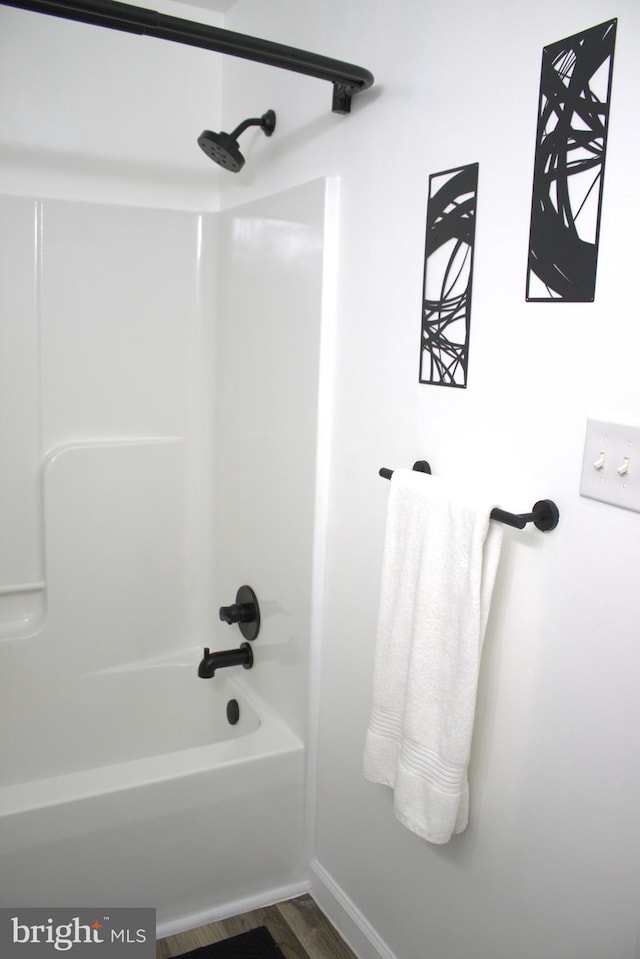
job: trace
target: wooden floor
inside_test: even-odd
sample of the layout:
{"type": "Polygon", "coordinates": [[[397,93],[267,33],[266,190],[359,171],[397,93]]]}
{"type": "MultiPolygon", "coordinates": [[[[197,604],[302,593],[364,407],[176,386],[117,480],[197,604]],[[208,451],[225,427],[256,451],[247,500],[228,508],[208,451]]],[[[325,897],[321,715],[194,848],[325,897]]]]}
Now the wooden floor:
{"type": "Polygon", "coordinates": [[[357,959],[309,895],[305,895],[298,898],[260,909],[225,920],[212,923],[156,942],[156,959],[170,959],[207,944],[220,941],[262,925],[266,926],[287,959],[357,959]]]}

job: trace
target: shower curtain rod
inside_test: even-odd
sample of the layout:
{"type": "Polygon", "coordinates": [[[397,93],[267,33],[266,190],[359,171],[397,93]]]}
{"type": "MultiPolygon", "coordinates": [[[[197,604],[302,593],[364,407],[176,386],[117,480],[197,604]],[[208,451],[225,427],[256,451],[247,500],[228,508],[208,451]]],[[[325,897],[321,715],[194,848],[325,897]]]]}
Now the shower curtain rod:
{"type": "Polygon", "coordinates": [[[198,47],[255,61],[331,82],[333,86],[332,112],[345,114],[349,112],[353,95],[370,87],[374,81],[373,75],[365,68],[266,40],[225,30],[208,25],[165,15],[145,8],[110,0],[0,0],[3,4],[35,12],[51,15],[130,33],[145,35],[198,47]]]}

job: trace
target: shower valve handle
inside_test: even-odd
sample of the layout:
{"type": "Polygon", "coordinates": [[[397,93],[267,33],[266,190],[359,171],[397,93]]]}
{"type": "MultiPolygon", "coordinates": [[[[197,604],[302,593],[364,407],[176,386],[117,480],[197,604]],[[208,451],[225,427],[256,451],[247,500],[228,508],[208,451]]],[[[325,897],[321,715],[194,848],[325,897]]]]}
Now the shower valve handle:
{"type": "Polygon", "coordinates": [[[249,586],[243,585],[238,589],[235,603],[228,606],[222,606],[219,610],[220,620],[229,624],[237,623],[244,638],[252,641],[257,637],[260,627],[260,614],[258,602],[255,592],[249,586]]]}
{"type": "Polygon", "coordinates": [[[254,603],[245,603],[237,604],[238,603],[227,606],[220,607],[219,613],[220,619],[228,624],[253,622],[257,616],[254,603]]]}

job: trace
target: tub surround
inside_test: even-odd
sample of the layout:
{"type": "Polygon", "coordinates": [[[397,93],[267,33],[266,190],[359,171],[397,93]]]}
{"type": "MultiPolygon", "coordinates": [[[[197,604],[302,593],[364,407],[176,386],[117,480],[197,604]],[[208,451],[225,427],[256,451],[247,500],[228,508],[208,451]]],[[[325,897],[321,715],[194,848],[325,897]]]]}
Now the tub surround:
{"type": "Polygon", "coordinates": [[[0,320],[5,337],[2,434],[14,495],[0,517],[0,700],[0,760],[0,904],[81,906],[117,900],[157,908],[160,929],[170,933],[308,889],[309,800],[306,791],[309,696],[308,674],[313,566],[325,182],[319,181],[218,215],[0,196],[0,249],[14,252],[0,264],[5,293],[0,320]],[[261,626],[253,670],[222,670],[204,683],[197,675],[204,648],[224,649],[243,639],[237,625],[220,621],[219,610],[242,582],[252,582],[260,604],[261,626]],[[229,700],[239,703],[237,723],[226,719],[229,700]]]}

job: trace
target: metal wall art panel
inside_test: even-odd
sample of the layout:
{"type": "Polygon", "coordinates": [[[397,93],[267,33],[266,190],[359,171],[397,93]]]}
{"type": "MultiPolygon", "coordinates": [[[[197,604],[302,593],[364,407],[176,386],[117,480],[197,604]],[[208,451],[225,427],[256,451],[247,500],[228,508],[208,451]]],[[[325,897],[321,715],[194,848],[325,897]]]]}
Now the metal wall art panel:
{"type": "Polygon", "coordinates": [[[609,121],[610,97],[617,20],[613,19],[546,47],[543,51],[536,141],[526,294],[527,301],[589,302],[594,300],[605,159],[609,121]]]}
{"type": "Polygon", "coordinates": [[[478,176],[478,164],[474,163],[431,175],[428,194],[419,381],[423,383],[463,388],[467,385],[471,298],[478,176]]]}

